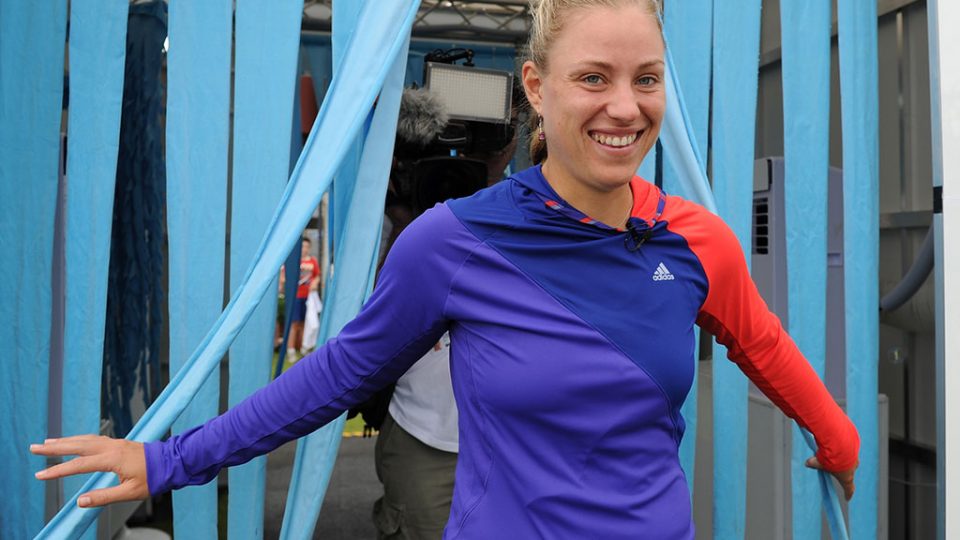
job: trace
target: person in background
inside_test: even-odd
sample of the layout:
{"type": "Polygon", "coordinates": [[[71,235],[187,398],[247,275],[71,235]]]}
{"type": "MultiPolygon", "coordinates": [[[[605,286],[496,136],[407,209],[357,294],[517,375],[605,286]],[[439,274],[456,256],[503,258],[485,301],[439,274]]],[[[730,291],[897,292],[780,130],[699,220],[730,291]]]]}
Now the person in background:
{"type": "MultiPolygon", "coordinates": [[[[376,442],[375,459],[377,474],[384,488],[384,495],[375,502],[372,516],[380,540],[437,540],[441,538],[448,518],[453,497],[455,472],[459,448],[457,407],[451,382],[449,334],[444,334],[438,342],[398,380],[393,390],[376,442]]],[[[513,91],[510,131],[514,135],[505,140],[503,147],[465,156],[484,162],[487,171],[486,184],[491,186],[503,179],[506,170],[516,151],[518,139],[516,132],[518,117],[528,106],[520,84],[516,84],[513,91]]],[[[410,207],[396,203],[387,205],[387,215],[394,224],[389,239],[393,241],[412,220],[410,207]]]]}
{"type": "Polygon", "coordinates": [[[80,507],[98,506],[212,481],[223,467],[243,463],[322,426],[398,378],[449,332],[451,376],[458,409],[459,450],[453,499],[443,537],[449,540],[517,538],[694,539],[691,496],[677,453],[685,430],[680,410],[693,380],[695,324],[704,328],[727,348],[729,358],[786,414],[812,433],[818,449],[807,465],[829,471],[852,498],[859,450],[859,434],[756,291],[737,237],[720,218],[698,205],[665,193],[634,173],[657,139],[666,106],[664,40],[656,0],[534,0],[529,60],[523,63],[522,80],[534,114],[531,153],[535,165],[473,195],[435,206],[409,225],[391,249],[371,299],[341,333],[239,405],[202,425],[160,442],[141,443],[89,435],[50,440],[30,447],[39,456],[80,456],[37,473],[43,481],[96,470],[116,472],[120,485],[80,495],[80,507]]]}
{"type": "Polygon", "coordinates": [[[311,241],[305,237],[301,241],[301,251],[300,270],[296,296],[292,312],[291,326],[287,352],[287,357],[292,361],[303,354],[302,345],[304,330],[304,325],[307,309],[307,299],[311,291],[317,291],[320,280],[320,267],[318,261],[310,253],[311,241]]]}

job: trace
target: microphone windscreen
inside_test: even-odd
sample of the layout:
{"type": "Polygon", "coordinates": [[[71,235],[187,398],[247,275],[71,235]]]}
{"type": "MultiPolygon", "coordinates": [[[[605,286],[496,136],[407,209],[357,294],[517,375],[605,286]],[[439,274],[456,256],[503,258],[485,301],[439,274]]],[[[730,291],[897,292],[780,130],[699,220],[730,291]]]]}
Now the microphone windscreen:
{"type": "Polygon", "coordinates": [[[444,128],[447,124],[449,119],[445,107],[438,96],[425,89],[404,89],[401,99],[397,127],[397,135],[403,142],[423,146],[429,144],[444,128]]]}

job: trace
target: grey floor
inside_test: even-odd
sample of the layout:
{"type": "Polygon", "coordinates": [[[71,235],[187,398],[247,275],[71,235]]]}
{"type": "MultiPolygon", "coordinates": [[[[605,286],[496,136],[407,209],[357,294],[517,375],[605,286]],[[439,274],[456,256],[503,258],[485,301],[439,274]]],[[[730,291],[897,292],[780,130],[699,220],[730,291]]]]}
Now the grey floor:
{"type": "MultiPolygon", "coordinates": [[[[370,540],[376,538],[376,531],[370,519],[373,503],[383,492],[376,475],[374,465],[374,452],[375,438],[354,438],[342,438],[338,456],[313,538],[325,540],[370,540]]],[[[265,518],[264,539],[279,538],[286,497],[295,454],[295,444],[289,443],[271,453],[268,458],[267,473],[267,491],[265,499],[265,518]]]]}

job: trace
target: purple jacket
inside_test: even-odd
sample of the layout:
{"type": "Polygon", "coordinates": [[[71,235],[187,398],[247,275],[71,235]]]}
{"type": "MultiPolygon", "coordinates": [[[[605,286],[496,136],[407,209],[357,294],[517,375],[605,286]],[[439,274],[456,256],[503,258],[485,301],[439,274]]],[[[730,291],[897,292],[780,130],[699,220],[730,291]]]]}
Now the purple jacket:
{"type": "Polygon", "coordinates": [[[839,409],[805,404],[811,394],[823,400],[823,388],[793,345],[751,286],[708,302],[713,265],[749,280],[741,251],[697,246],[716,236],[737,240],[714,215],[681,199],[663,196],[656,187],[638,178],[632,184],[635,202],[627,231],[598,224],[564,203],[535,166],[473,196],[438,205],[411,224],[392,247],[371,299],[339,335],[234,409],[188,432],[146,446],[149,488],[155,493],[210,481],[222,467],[241,463],[322,426],[399,377],[449,329],[451,337],[451,374],[460,417],[460,451],[451,513],[444,539],[535,538],[693,538],[690,495],[677,455],[685,424],[679,411],[691,384],[694,364],[694,326],[699,320],[731,348],[731,355],[782,407],[812,430],[835,464],[849,456],[851,429],[839,409]],[[778,375],[783,369],[791,382],[799,375],[806,386],[791,394],[778,375]],[[771,369],[768,357],[788,358],[771,369]],[[749,329],[739,330],[748,309],[749,329]]]}

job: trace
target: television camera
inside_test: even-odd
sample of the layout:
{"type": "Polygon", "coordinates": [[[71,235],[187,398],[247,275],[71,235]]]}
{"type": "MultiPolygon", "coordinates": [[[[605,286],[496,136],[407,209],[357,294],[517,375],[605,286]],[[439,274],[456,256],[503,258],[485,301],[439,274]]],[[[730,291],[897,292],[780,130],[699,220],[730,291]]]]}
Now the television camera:
{"type": "Polygon", "coordinates": [[[393,202],[407,205],[415,216],[444,200],[467,196],[488,185],[488,158],[513,142],[516,129],[516,115],[512,113],[514,100],[522,97],[511,72],[478,68],[472,63],[473,51],[469,49],[438,50],[425,56],[424,88],[405,90],[401,104],[394,155],[395,162],[391,176],[391,198],[393,202]]]}

